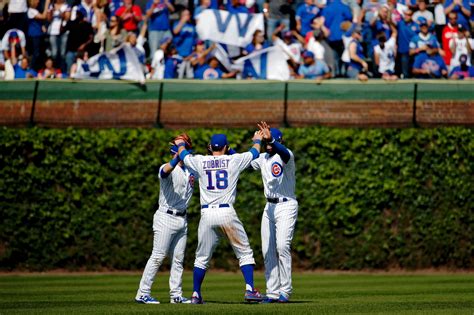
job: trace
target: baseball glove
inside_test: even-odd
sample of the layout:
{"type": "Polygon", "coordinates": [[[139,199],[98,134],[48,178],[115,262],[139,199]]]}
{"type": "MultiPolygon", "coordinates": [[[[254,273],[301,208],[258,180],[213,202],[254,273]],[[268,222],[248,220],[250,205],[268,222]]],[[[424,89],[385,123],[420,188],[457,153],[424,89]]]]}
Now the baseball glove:
{"type": "Polygon", "coordinates": [[[177,139],[184,140],[186,149],[192,149],[192,141],[190,137],[185,133],[183,133],[179,135],[171,142],[174,144],[176,144],[176,140],[179,140],[177,139]]]}

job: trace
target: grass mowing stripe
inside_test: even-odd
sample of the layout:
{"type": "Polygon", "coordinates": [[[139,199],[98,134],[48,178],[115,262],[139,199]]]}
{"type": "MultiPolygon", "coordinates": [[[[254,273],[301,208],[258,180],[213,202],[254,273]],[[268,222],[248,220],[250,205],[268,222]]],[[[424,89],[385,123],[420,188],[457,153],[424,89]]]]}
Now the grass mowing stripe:
{"type": "MultiPolygon", "coordinates": [[[[291,304],[265,305],[248,305],[243,302],[243,279],[239,273],[220,273],[211,270],[206,276],[203,287],[204,305],[170,305],[168,295],[168,272],[159,273],[155,281],[153,295],[161,301],[161,305],[140,305],[133,302],[141,274],[83,275],[40,275],[0,276],[0,314],[154,314],[159,313],[188,314],[267,314],[271,313],[286,314],[306,313],[313,314],[474,314],[474,274],[393,275],[389,274],[337,274],[295,273],[293,279],[294,293],[291,304]]],[[[192,274],[188,272],[184,274],[183,285],[184,295],[189,297],[192,289],[192,274]]],[[[256,273],[256,285],[264,288],[263,274],[256,273]]]]}

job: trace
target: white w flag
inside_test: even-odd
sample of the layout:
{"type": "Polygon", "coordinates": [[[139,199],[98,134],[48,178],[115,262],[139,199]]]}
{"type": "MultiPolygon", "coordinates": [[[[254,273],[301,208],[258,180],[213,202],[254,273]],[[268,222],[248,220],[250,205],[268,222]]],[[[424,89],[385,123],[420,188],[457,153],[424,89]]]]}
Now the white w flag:
{"type": "Polygon", "coordinates": [[[142,65],[139,61],[137,56],[133,49],[128,44],[124,44],[108,52],[95,55],[86,62],[78,64],[78,68],[74,78],[79,79],[117,79],[144,82],[145,78],[142,65]]]}
{"type": "Polygon", "coordinates": [[[263,14],[231,13],[227,11],[221,10],[205,9],[199,16],[196,28],[199,38],[229,45],[235,45],[240,47],[244,47],[251,43],[255,30],[264,30],[264,19],[263,14]]]}
{"type": "Polygon", "coordinates": [[[285,54],[280,47],[273,46],[252,53],[235,61],[235,64],[238,65],[242,73],[242,78],[268,79],[271,80],[280,80],[284,81],[290,79],[290,73],[286,59],[287,59],[285,54]]]}

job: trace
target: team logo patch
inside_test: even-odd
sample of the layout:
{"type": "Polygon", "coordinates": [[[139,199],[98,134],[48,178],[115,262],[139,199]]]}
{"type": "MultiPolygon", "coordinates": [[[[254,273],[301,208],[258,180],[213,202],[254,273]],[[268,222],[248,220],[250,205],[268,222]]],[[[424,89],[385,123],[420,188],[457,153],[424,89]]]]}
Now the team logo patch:
{"type": "Polygon", "coordinates": [[[283,167],[277,162],[273,162],[271,168],[272,174],[274,177],[278,177],[282,175],[283,171],[283,167]]]}
{"type": "Polygon", "coordinates": [[[195,179],[195,178],[194,174],[190,174],[189,179],[189,183],[191,187],[194,187],[195,179]]]}

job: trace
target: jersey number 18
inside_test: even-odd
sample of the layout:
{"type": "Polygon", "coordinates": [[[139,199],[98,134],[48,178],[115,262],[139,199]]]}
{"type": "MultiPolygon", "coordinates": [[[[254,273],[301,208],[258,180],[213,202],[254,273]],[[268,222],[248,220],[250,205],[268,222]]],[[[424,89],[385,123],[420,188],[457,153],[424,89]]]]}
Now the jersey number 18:
{"type": "Polygon", "coordinates": [[[208,183],[207,190],[224,189],[228,188],[228,174],[226,170],[216,170],[212,171],[207,169],[206,173],[208,178],[208,183]],[[215,187],[214,184],[214,177],[215,179],[215,187]]]}

